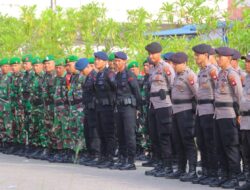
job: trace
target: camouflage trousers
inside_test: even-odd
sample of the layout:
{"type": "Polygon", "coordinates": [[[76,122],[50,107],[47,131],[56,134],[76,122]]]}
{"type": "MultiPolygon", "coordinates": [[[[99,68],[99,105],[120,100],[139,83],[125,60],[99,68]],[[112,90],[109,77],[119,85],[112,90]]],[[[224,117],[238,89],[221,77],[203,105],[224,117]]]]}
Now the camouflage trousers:
{"type": "Polygon", "coordinates": [[[66,127],[64,138],[64,148],[66,148],[74,150],[75,152],[79,152],[80,150],[85,149],[84,132],[83,134],[84,128],[84,114],[83,110],[84,108],[82,104],[78,104],[76,105],[70,105],[69,108],[69,121],[67,126],[66,127]]]}
{"type": "Polygon", "coordinates": [[[13,119],[12,127],[14,139],[13,140],[14,143],[25,144],[27,143],[27,140],[28,134],[24,126],[24,110],[22,106],[19,106],[19,104],[16,104],[17,106],[12,107],[13,119]]]}
{"type": "Polygon", "coordinates": [[[31,114],[32,108],[31,103],[29,99],[25,99],[23,100],[22,101],[24,112],[24,127],[27,132],[28,136],[27,143],[29,144],[31,144],[30,139],[30,138],[32,135],[31,133],[33,132],[30,130],[32,123],[32,119],[31,114]]]}
{"type": "Polygon", "coordinates": [[[54,121],[52,129],[50,132],[52,147],[54,149],[60,150],[64,148],[64,140],[66,131],[68,124],[68,116],[67,118],[68,113],[68,109],[63,105],[59,106],[55,106],[54,111],[54,121]]]}
{"type": "Polygon", "coordinates": [[[42,132],[41,137],[44,141],[43,142],[45,147],[47,147],[52,148],[51,135],[51,131],[53,127],[54,117],[54,104],[50,104],[45,106],[44,115],[44,127],[42,132]]]}
{"type": "Polygon", "coordinates": [[[29,132],[29,140],[30,144],[34,145],[35,146],[39,146],[46,147],[47,145],[47,137],[43,134],[45,133],[44,128],[44,106],[42,105],[33,105],[32,107],[31,116],[32,124],[30,125],[29,132]]]}
{"type": "Polygon", "coordinates": [[[0,141],[3,142],[12,142],[13,140],[12,120],[13,120],[11,109],[11,107],[10,103],[0,103],[0,141]]]}

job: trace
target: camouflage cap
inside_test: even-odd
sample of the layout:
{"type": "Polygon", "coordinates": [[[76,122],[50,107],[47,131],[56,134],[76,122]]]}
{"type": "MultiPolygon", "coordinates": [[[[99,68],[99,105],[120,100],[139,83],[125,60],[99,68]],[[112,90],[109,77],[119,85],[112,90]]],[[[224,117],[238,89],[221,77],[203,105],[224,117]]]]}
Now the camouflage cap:
{"type": "Polygon", "coordinates": [[[1,66],[10,64],[10,60],[7,58],[3,58],[2,60],[1,58],[0,65],[1,66]]]}
{"type": "Polygon", "coordinates": [[[32,55],[30,54],[26,54],[28,55],[24,55],[22,58],[22,62],[32,62],[32,55]]]}
{"type": "Polygon", "coordinates": [[[74,62],[78,61],[78,57],[74,55],[71,55],[67,56],[65,60],[66,60],[66,63],[73,62],[74,62]]]}
{"type": "Polygon", "coordinates": [[[66,63],[64,58],[60,58],[62,59],[57,59],[55,62],[55,66],[66,66],[66,63]]]}
{"type": "Polygon", "coordinates": [[[21,63],[21,59],[18,57],[12,57],[10,60],[10,65],[16,64],[20,64],[21,63]]]}

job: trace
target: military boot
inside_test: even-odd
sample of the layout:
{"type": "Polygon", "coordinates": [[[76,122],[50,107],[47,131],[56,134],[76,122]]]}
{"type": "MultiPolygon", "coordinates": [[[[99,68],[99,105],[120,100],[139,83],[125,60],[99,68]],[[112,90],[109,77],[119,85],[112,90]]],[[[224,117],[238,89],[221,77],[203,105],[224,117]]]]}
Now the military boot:
{"type": "Polygon", "coordinates": [[[196,166],[192,165],[190,166],[189,167],[189,172],[185,174],[185,175],[180,177],[180,181],[185,182],[191,182],[195,179],[197,178],[196,170],[196,166]]]}
{"type": "Polygon", "coordinates": [[[173,172],[172,163],[167,161],[165,161],[163,162],[163,166],[158,172],[157,170],[154,174],[154,177],[167,177],[165,176],[173,172]]]}
{"type": "Polygon", "coordinates": [[[200,182],[201,181],[206,179],[207,177],[208,179],[208,173],[206,169],[207,168],[202,168],[202,171],[201,176],[198,177],[193,180],[192,181],[193,184],[199,184],[200,182]]]}
{"type": "Polygon", "coordinates": [[[160,170],[164,167],[162,162],[160,162],[153,168],[155,169],[145,171],[145,175],[150,176],[154,176],[155,173],[160,170]]]}
{"type": "Polygon", "coordinates": [[[108,168],[113,166],[114,165],[114,161],[112,156],[108,156],[105,160],[105,161],[101,163],[96,165],[96,167],[100,169],[104,168],[108,168]]]}
{"type": "Polygon", "coordinates": [[[210,182],[209,185],[211,187],[219,187],[223,184],[229,179],[227,174],[228,173],[222,170],[221,171],[221,175],[220,173],[221,177],[215,177],[217,178],[210,182]]]}
{"type": "Polygon", "coordinates": [[[230,175],[232,176],[225,182],[221,185],[222,188],[229,189],[235,188],[239,186],[239,182],[236,174],[232,174],[234,175],[230,175]]]}
{"type": "Polygon", "coordinates": [[[136,170],[136,168],[134,158],[128,158],[127,162],[126,163],[126,164],[121,165],[119,168],[119,170],[136,170]]]}
{"type": "Polygon", "coordinates": [[[47,160],[49,155],[49,151],[51,151],[47,148],[44,148],[40,155],[40,159],[43,160],[47,160]]]}
{"type": "Polygon", "coordinates": [[[109,167],[109,169],[114,170],[118,169],[123,166],[127,163],[127,159],[125,157],[121,156],[113,165],[114,166],[109,167]]]}

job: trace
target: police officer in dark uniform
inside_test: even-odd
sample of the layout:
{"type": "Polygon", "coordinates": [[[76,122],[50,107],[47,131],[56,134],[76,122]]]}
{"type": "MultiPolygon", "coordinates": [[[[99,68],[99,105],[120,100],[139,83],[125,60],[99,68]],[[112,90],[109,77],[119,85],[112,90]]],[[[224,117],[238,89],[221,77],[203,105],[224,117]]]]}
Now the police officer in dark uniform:
{"type": "Polygon", "coordinates": [[[121,170],[135,170],[136,168],[134,163],[135,159],[136,151],[136,138],[135,134],[136,122],[136,106],[140,105],[141,101],[141,97],[140,92],[139,85],[135,75],[131,71],[126,68],[127,55],[123,52],[115,52],[115,64],[118,72],[116,76],[117,85],[116,98],[117,109],[116,118],[117,132],[118,136],[119,150],[122,160],[121,162],[117,164],[117,168],[121,170]]]}
{"type": "Polygon", "coordinates": [[[97,72],[94,69],[89,63],[87,58],[82,58],[77,61],[76,66],[86,78],[86,79],[83,85],[83,100],[85,107],[85,119],[84,130],[85,140],[87,151],[87,158],[85,157],[84,159],[84,157],[80,160],[80,164],[84,164],[86,162],[92,161],[99,157],[100,151],[100,142],[99,135],[97,129],[97,123],[95,109],[95,87],[94,87],[96,79],[97,72]]]}
{"type": "Polygon", "coordinates": [[[95,60],[95,65],[98,70],[95,83],[96,101],[96,115],[98,132],[100,137],[101,143],[100,157],[97,162],[90,162],[90,165],[96,166],[100,168],[107,168],[113,165],[113,161],[115,142],[114,114],[115,96],[116,85],[115,78],[115,73],[106,67],[108,59],[107,53],[103,52],[94,52],[95,60]]]}

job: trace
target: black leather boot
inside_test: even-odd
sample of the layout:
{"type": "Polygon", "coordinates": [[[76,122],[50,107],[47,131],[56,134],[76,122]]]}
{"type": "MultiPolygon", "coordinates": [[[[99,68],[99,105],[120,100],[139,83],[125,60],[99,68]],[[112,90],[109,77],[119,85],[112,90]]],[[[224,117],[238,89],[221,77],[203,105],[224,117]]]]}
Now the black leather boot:
{"type": "Polygon", "coordinates": [[[120,166],[119,169],[122,170],[136,170],[136,167],[134,162],[134,158],[128,158],[128,160],[126,164],[120,166]]]}
{"type": "Polygon", "coordinates": [[[117,161],[112,165],[114,166],[109,167],[109,169],[114,170],[118,169],[123,166],[127,163],[127,159],[125,157],[121,156],[118,160],[119,161],[117,161]]]}
{"type": "Polygon", "coordinates": [[[221,185],[222,188],[228,189],[232,189],[233,187],[233,189],[237,187],[239,187],[239,182],[237,176],[238,175],[232,175],[228,180],[221,185]]]}
{"type": "Polygon", "coordinates": [[[204,168],[202,168],[202,171],[201,176],[198,177],[193,180],[192,181],[193,184],[200,184],[201,181],[206,179],[207,177],[208,179],[208,173],[206,169],[204,168]]]}
{"type": "Polygon", "coordinates": [[[189,166],[189,172],[183,176],[180,177],[180,181],[185,182],[191,182],[195,179],[197,178],[196,170],[196,166],[191,166],[193,165],[189,166]]]}
{"type": "Polygon", "coordinates": [[[154,176],[155,173],[163,168],[163,166],[162,162],[160,162],[153,168],[155,169],[145,171],[145,175],[150,176],[154,176]]]}

